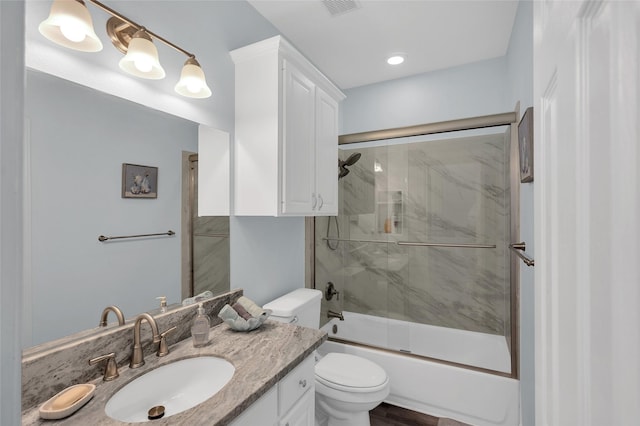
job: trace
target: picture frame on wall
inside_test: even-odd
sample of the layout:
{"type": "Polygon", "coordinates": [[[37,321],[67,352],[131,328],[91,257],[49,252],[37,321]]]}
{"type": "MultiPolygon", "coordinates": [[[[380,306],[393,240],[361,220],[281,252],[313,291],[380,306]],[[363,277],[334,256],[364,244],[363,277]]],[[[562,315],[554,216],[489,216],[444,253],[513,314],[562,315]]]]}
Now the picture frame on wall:
{"type": "Polygon", "coordinates": [[[122,189],[121,194],[122,198],[138,198],[153,199],[157,198],[158,182],[158,167],[122,163],[122,189]]]}
{"type": "Polygon", "coordinates": [[[519,153],[520,175],[521,183],[533,182],[534,165],[533,138],[533,107],[526,108],[526,110],[518,126],[518,139],[519,153]]]}

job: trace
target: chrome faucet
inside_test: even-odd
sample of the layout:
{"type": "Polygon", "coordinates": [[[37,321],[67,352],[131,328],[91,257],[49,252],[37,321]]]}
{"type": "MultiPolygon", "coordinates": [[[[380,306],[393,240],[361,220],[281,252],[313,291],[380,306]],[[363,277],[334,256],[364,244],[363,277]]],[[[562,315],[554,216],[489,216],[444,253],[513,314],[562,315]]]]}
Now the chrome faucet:
{"type": "Polygon", "coordinates": [[[344,321],[344,318],[342,312],[337,312],[330,310],[328,310],[327,314],[327,318],[337,318],[341,321],[344,321]]]}
{"type": "Polygon", "coordinates": [[[107,327],[107,317],[110,310],[117,316],[118,322],[120,326],[124,325],[125,321],[124,316],[121,310],[117,306],[113,305],[105,308],[102,313],[100,318],[99,327],[107,327]]]}
{"type": "Polygon", "coordinates": [[[141,324],[143,320],[146,320],[150,325],[153,335],[153,343],[159,343],[161,339],[155,319],[149,313],[141,313],[136,319],[134,326],[134,338],[133,349],[129,367],[132,368],[138,368],[145,364],[143,350],[140,342],[141,338],[140,334],[141,324]]]}

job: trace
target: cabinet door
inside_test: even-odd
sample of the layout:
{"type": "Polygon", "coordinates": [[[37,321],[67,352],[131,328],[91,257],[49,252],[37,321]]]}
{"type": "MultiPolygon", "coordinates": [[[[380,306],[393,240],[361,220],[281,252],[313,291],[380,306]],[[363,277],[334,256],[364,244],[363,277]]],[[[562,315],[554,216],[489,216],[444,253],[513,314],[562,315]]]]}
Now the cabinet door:
{"type": "Polygon", "coordinates": [[[316,88],[316,127],[315,131],[316,137],[315,155],[316,161],[316,194],[317,198],[316,215],[338,215],[338,103],[321,89],[316,88]]]}
{"type": "Polygon", "coordinates": [[[313,388],[312,388],[307,391],[288,413],[281,418],[280,422],[280,426],[314,426],[315,422],[314,418],[315,412],[315,403],[314,396],[315,394],[313,388]]]}
{"type": "Polygon", "coordinates": [[[314,113],[315,85],[290,62],[284,60],[283,124],[282,147],[282,179],[281,210],[283,214],[299,215],[304,214],[312,214],[316,206],[315,181],[314,146],[315,118],[314,113]]]}

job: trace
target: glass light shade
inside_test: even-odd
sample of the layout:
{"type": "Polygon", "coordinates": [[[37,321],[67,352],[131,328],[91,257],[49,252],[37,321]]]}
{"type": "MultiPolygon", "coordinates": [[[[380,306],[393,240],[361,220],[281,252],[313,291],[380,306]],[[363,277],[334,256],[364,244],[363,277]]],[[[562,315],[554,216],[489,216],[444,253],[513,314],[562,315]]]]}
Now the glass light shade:
{"type": "Polygon", "coordinates": [[[186,97],[199,98],[209,98],[213,93],[207,85],[205,75],[197,60],[194,58],[189,58],[185,63],[181,72],[181,76],[179,81],[174,88],[176,92],[186,97]]]}
{"type": "Polygon", "coordinates": [[[128,46],[126,55],[120,60],[119,65],[122,70],[135,76],[148,79],[161,79],[165,77],[165,72],[159,62],[157,49],[153,43],[149,35],[142,28],[134,34],[128,46]]]}
{"type": "Polygon", "coordinates": [[[55,43],[71,49],[87,52],[96,52],[102,50],[103,46],[101,42],[95,33],[89,11],[83,2],[75,0],[54,0],[51,8],[49,17],[39,25],[39,32],[45,37],[55,43]]]}

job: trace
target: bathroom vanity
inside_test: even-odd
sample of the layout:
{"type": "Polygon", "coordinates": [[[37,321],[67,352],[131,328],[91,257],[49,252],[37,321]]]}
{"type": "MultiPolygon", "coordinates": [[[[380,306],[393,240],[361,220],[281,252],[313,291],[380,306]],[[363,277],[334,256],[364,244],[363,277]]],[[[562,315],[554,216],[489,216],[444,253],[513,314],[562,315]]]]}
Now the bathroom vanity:
{"type": "MultiPolygon", "coordinates": [[[[229,382],[213,396],[200,404],[172,416],[151,421],[150,424],[232,425],[237,426],[261,424],[268,425],[313,424],[314,402],[314,367],[313,351],[326,340],[326,332],[267,320],[260,328],[251,332],[235,332],[224,323],[211,328],[209,345],[194,349],[190,337],[170,346],[170,353],[162,358],[151,354],[145,356],[145,364],[138,368],[120,367],[119,377],[112,381],[104,382],[102,376],[88,382],[96,385],[95,394],[89,402],[70,417],[53,421],[40,419],[38,412],[39,405],[53,395],[41,395],[41,401],[23,410],[22,425],[87,425],[116,425],[122,423],[105,415],[105,404],[116,392],[133,380],[158,367],[183,359],[202,356],[215,356],[229,361],[235,368],[235,372],[229,382]]],[[[69,382],[66,387],[79,382],[69,382]]]]}

